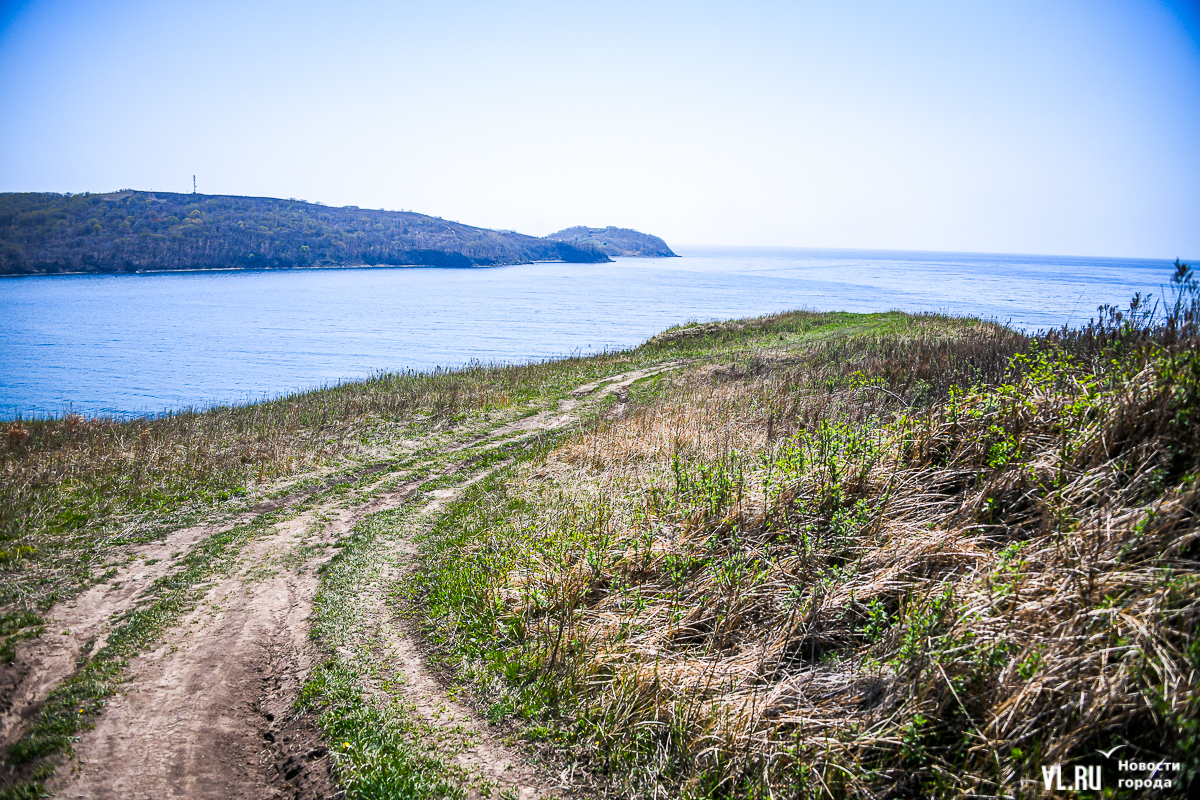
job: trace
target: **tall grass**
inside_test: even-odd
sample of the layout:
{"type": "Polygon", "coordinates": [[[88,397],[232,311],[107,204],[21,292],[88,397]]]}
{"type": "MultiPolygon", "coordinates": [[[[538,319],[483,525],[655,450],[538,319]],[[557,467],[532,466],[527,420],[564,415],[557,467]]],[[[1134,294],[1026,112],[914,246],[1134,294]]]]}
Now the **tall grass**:
{"type": "MultiPolygon", "coordinates": [[[[520,365],[481,365],[429,372],[382,373],[365,380],[285,396],[268,402],[190,410],[139,419],[90,418],[71,413],[57,418],[0,421],[0,615],[0,658],[11,658],[14,637],[38,635],[42,612],[85,585],[109,548],[155,535],[164,515],[241,498],[287,479],[336,462],[387,456],[404,437],[459,425],[467,415],[520,409],[523,404],[551,399],[585,382],[624,367],[735,345],[726,331],[665,347],[659,344],[585,358],[574,357],[520,365]]],[[[749,320],[738,329],[775,333],[845,323],[849,315],[799,313],[749,320]]]]}
{"type": "Polygon", "coordinates": [[[425,590],[432,638],[481,692],[495,717],[512,715],[633,795],[820,797],[1026,795],[1041,791],[1042,767],[1098,766],[1110,791],[1133,775],[1096,752],[1120,745],[1120,759],[1181,764],[1158,776],[1182,785],[1200,772],[1200,534],[1198,297],[1191,271],[1179,266],[1176,299],[1160,314],[1106,310],[1086,328],[1028,338],[994,326],[924,318],[876,336],[845,330],[790,355],[735,358],[636,391],[625,414],[603,420],[554,452],[473,488],[428,543],[425,590]]]}
{"type": "Polygon", "coordinates": [[[9,421],[0,427],[6,433],[0,443],[0,658],[11,658],[16,638],[40,634],[41,613],[87,584],[111,548],[157,535],[165,516],[189,509],[195,510],[260,493],[283,480],[334,464],[388,457],[407,436],[454,427],[468,415],[515,409],[527,402],[554,395],[632,359],[629,354],[613,353],[589,359],[576,358],[514,366],[483,366],[420,373],[380,374],[366,380],[291,395],[268,402],[180,412],[139,419],[86,418],[72,414],[57,418],[9,421]]]}
{"type": "MultiPolygon", "coordinates": [[[[267,402],[183,411],[139,419],[87,418],[73,413],[56,418],[0,421],[0,650],[0,660],[11,660],[17,640],[42,635],[44,611],[95,580],[98,568],[124,545],[155,537],[180,516],[272,491],[290,480],[313,471],[392,457],[412,437],[454,428],[484,413],[521,413],[526,404],[547,402],[585,382],[627,367],[737,346],[727,330],[667,346],[655,344],[633,350],[519,365],[473,365],[460,369],[378,374],[368,379],[286,396],[267,402]]],[[[776,333],[845,323],[847,315],[799,313],[748,320],[749,329],[776,333]]]]}

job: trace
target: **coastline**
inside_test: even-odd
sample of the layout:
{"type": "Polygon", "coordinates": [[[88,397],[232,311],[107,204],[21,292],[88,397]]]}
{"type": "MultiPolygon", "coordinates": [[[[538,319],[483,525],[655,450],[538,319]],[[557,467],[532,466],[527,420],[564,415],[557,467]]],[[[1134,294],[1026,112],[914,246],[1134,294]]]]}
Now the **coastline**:
{"type": "MultiPolygon", "coordinates": [[[[422,752],[421,773],[453,788],[540,752],[562,763],[579,791],[606,788],[594,767],[651,775],[673,795],[700,774],[729,782],[736,797],[796,787],[795,757],[860,794],[882,794],[897,780],[932,780],[949,768],[987,796],[1015,786],[1033,791],[1041,777],[1026,751],[1079,760],[1122,743],[1182,763],[1179,733],[1193,726],[1200,700],[1191,687],[1125,665],[1148,652],[1171,674],[1186,674],[1188,623],[1200,607],[1191,480],[1200,448],[1188,423],[1200,394],[1181,354],[1194,351],[1196,325],[1130,327],[1114,317],[1088,329],[1033,336],[973,318],[803,311],[667,330],[634,349],[529,364],[385,375],[244,405],[121,421],[73,416],[8,424],[4,459],[9,491],[0,496],[6,574],[20,591],[6,601],[3,675],[18,701],[0,722],[9,765],[0,785],[107,797],[116,781],[156,787],[179,770],[207,775],[214,758],[204,719],[231,719],[228,763],[262,763],[350,793],[409,765],[407,753],[422,752]],[[1112,444],[1139,455],[1135,473],[1112,469],[1112,444]],[[275,641],[301,642],[296,658],[256,657],[275,641]],[[1104,592],[1060,578],[1082,564],[1104,592]],[[460,759],[466,730],[491,753],[460,759]],[[646,742],[646,726],[670,719],[676,733],[646,742]],[[456,691],[430,678],[430,648],[456,691]],[[180,691],[218,674],[221,691],[180,691]],[[453,728],[420,708],[454,708],[453,728]],[[1054,714],[1087,698],[1092,715],[1054,714]],[[1152,701],[1166,693],[1177,713],[1162,715],[1152,701]],[[415,620],[424,638],[394,624],[398,615],[415,620]],[[695,690],[707,674],[723,691],[695,690]],[[1113,742],[1112,725],[1138,734],[1113,742]]],[[[260,772],[240,770],[218,776],[229,796],[263,796],[260,772]]],[[[558,786],[534,767],[519,767],[521,786],[558,786]]]]}
{"type": "Polygon", "coordinates": [[[489,264],[467,265],[407,264],[365,264],[276,266],[252,267],[228,267],[161,269],[141,269],[130,271],[69,271],[26,274],[0,273],[0,278],[19,278],[83,276],[157,275],[174,273],[271,272],[373,269],[433,269],[456,270],[479,270],[535,264],[573,264],[583,266],[585,262],[578,262],[559,260],[531,260],[489,264]]]}
{"type": "Polygon", "coordinates": [[[688,321],[727,320],[793,308],[871,313],[890,308],[911,312],[939,312],[1007,321],[1026,331],[1086,323],[1100,303],[1124,305],[1135,292],[1161,296],[1167,262],[1052,264],[1043,269],[1026,259],[941,257],[920,263],[911,255],[834,258],[824,253],[681,248],[684,259],[625,259],[581,269],[568,262],[527,263],[486,268],[356,266],[300,269],[233,269],[143,273],[143,281],[70,275],[61,280],[8,281],[0,299],[7,330],[0,347],[0,369],[8,377],[0,391],[5,416],[28,408],[61,414],[72,404],[83,413],[137,413],[271,396],[391,369],[431,370],[470,361],[514,363],[635,345],[665,328],[688,321]]]}

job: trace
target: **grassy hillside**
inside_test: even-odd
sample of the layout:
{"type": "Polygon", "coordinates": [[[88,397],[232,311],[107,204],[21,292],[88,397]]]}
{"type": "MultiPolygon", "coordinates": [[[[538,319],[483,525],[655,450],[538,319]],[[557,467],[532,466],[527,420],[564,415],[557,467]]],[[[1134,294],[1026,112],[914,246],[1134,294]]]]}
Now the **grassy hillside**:
{"type": "Polygon", "coordinates": [[[11,275],[68,272],[124,272],[147,270],[383,265],[478,266],[549,260],[590,263],[609,260],[597,247],[471,227],[415,213],[327,207],[296,200],[123,191],[106,194],[57,195],[48,193],[0,194],[0,274],[11,275]]]}
{"type": "MultiPolygon", "coordinates": [[[[1200,776],[1200,347],[1200,287],[1187,265],[1177,265],[1173,303],[1106,308],[1084,329],[1029,336],[976,320],[901,314],[796,313],[670,330],[633,351],[526,366],[387,376],[261,404],[124,422],[74,417],[9,423],[0,459],[0,632],[8,655],[21,639],[40,636],[48,609],[104,577],[130,543],[151,540],[205,510],[299,490],[298,475],[331,493],[375,480],[398,442],[429,441],[404,462],[429,495],[444,485],[434,469],[460,455],[480,420],[509,419],[547,406],[581,384],[638,367],[670,364],[570,428],[484,450],[468,459],[474,478],[436,513],[381,515],[344,540],[323,576],[313,626],[330,657],[304,690],[304,704],[337,743],[336,776],[355,798],[421,767],[386,754],[427,752],[387,688],[403,668],[381,649],[349,644],[369,619],[347,616],[350,606],[395,608],[421,625],[434,663],[491,721],[562,762],[563,774],[628,797],[902,797],[1043,796],[1044,769],[1095,768],[1108,797],[1142,796],[1147,770],[1119,771],[1119,761],[1168,764],[1153,778],[1183,788],[1200,776]],[[417,537],[419,567],[404,580],[382,578],[380,552],[417,537]]],[[[28,760],[63,750],[121,679],[120,664],[163,630],[138,620],[146,631],[84,669],[11,758],[28,760]]],[[[443,764],[416,796],[459,796],[443,764]]]]}
{"type": "Polygon", "coordinates": [[[938,797],[1042,795],[1045,769],[1059,765],[1070,788],[1076,767],[1095,767],[1108,796],[1145,796],[1133,781],[1154,778],[1181,791],[1200,776],[1200,354],[1200,305],[1193,275],[1182,266],[1175,282],[1183,298],[1166,321],[1152,322],[1146,308],[1108,309],[1087,329],[1030,338],[987,324],[896,315],[796,333],[812,314],[766,318],[697,337],[667,335],[654,346],[680,354],[721,339],[768,343],[648,383],[609,416],[565,443],[478,483],[428,537],[420,610],[445,662],[477,690],[493,719],[516,718],[526,734],[632,797],[938,797]],[[1169,766],[1121,772],[1119,760],[1169,766]]]}

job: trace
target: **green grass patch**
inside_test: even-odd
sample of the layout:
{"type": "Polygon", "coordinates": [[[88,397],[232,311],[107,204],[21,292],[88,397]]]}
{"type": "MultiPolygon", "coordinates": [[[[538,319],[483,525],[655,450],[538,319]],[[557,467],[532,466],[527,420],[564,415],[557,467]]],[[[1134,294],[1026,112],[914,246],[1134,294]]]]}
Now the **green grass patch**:
{"type": "Polygon", "coordinates": [[[336,778],[349,798],[421,797],[465,797],[462,787],[469,779],[461,769],[452,764],[432,727],[422,722],[400,691],[388,691],[398,676],[391,672],[384,656],[385,643],[380,628],[380,614],[387,611],[380,604],[380,585],[386,583],[387,568],[394,558],[392,532],[410,516],[414,504],[425,495],[417,495],[402,509],[367,516],[341,542],[341,550],[321,569],[321,587],[314,603],[312,635],[328,659],[315,669],[303,688],[297,710],[317,713],[319,725],[330,744],[336,778]],[[386,700],[367,690],[368,683],[385,688],[386,700]]]}
{"type": "MultiPolygon", "coordinates": [[[[1030,338],[987,323],[892,314],[793,316],[748,323],[695,326],[651,344],[663,353],[703,352],[691,369],[635,385],[620,419],[597,418],[561,444],[494,473],[462,493],[422,544],[417,606],[444,665],[470,684],[493,720],[514,717],[526,732],[606,775],[624,795],[695,798],[1022,795],[1037,791],[1043,763],[1080,763],[1119,743],[1143,761],[1178,760],[1177,786],[1200,776],[1196,628],[1200,615],[1196,474],[1200,473],[1198,310],[1192,302],[1168,321],[1111,313],[1085,329],[1030,338]],[[788,345],[767,353],[763,333],[788,345]]],[[[1105,786],[1119,777],[1109,764],[1105,786]]]]}
{"type": "Polygon", "coordinates": [[[386,704],[365,698],[366,692],[356,668],[332,658],[314,670],[303,690],[298,710],[319,712],[318,722],[329,742],[334,771],[348,798],[376,799],[393,798],[465,798],[467,777],[461,769],[449,763],[441,752],[430,744],[435,735],[430,727],[419,722],[415,709],[396,697],[386,704]]]}

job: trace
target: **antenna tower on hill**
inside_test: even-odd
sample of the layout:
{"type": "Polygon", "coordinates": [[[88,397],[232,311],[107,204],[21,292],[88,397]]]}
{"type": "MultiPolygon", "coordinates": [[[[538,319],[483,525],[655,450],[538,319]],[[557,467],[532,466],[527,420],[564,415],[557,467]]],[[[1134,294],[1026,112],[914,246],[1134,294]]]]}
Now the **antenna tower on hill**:
{"type": "Polygon", "coordinates": [[[193,194],[196,194],[196,177],[197,176],[193,175],[193,194]]]}

